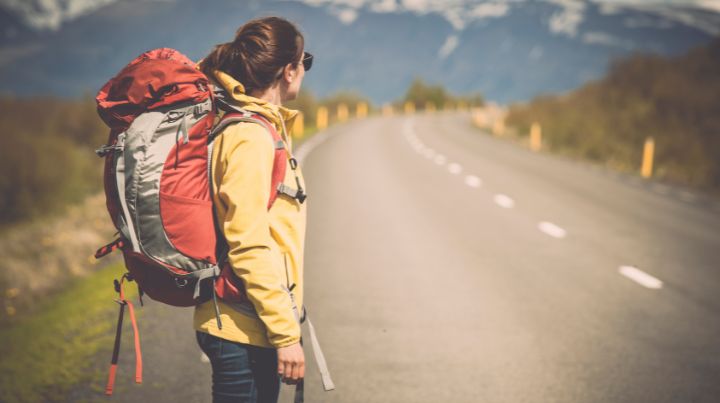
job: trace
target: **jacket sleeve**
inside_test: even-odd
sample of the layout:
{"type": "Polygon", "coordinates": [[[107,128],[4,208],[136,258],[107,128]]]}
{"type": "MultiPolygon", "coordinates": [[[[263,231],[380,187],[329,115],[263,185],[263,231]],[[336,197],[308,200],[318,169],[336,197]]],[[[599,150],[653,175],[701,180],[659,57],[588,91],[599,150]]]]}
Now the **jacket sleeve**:
{"type": "Polygon", "coordinates": [[[235,273],[242,281],[248,297],[266,328],[269,342],[277,348],[297,343],[300,339],[300,327],[295,318],[290,297],[283,284],[280,255],[270,231],[269,213],[267,209],[274,158],[274,148],[272,140],[266,129],[258,124],[241,122],[228,127],[223,133],[220,160],[224,171],[217,190],[217,195],[226,208],[224,216],[219,217],[229,248],[229,261],[235,273]]]}

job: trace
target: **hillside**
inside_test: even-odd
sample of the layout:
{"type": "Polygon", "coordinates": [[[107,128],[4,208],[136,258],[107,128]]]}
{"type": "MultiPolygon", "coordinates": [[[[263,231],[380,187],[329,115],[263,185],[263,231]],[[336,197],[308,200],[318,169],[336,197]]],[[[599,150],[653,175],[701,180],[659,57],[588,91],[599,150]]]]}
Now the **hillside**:
{"type": "Polygon", "coordinates": [[[85,0],[54,0],[32,1],[0,0],[0,20],[6,29],[0,31],[0,92],[24,95],[76,96],[95,92],[104,81],[135,56],[153,47],[176,47],[197,60],[206,55],[213,45],[230,40],[239,25],[253,17],[277,14],[297,22],[305,34],[307,47],[317,58],[312,73],[307,75],[305,86],[321,97],[344,90],[362,93],[378,104],[397,100],[415,77],[444,86],[455,93],[482,92],[488,100],[502,103],[527,100],[540,94],[571,90],[592,79],[603,76],[611,59],[638,51],[670,55],[682,54],[692,47],[708,43],[720,30],[720,12],[699,2],[674,2],[650,1],[643,5],[630,1],[500,1],[489,3],[466,0],[447,2],[344,1],[326,0],[288,1],[214,0],[211,7],[199,0],[150,1],[134,0],[104,0],[98,3],[85,0]]]}
{"type": "Polygon", "coordinates": [[[655,55],[640,54],[614,62],[606,77],[565,95],[540,97],[527,104],[512,106],[507,123],[518,128],[521,133],[527,133],[532,122],[537,121],[542,125],[544,140],[550,149],[598,161],[626,170],[635,170],[639,165],[643,142],[649,135],[655,139],[656,148],[655,173],[657,177],[674,182],[720,190],[720,116],[717,112],[720,99],[720,38],[709,45],[695,49],[681,56],[668,58],[655,55]]]}

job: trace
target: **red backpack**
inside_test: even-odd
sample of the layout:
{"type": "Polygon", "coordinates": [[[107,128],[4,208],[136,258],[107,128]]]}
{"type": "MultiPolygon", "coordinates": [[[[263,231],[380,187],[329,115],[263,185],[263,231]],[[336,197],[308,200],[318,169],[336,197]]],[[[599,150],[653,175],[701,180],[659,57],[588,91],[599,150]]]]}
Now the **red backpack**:
{"type": "Polygon", "coordinates": [[[270,122],[257,114],[234,108],[222,100],[222,93],[213,90],[209,80],[190,59],[173,49],[161,48],[144,53],[135,59],[102,87],[96,98],[99,115],[110,128],[109,141],[95,152],[105,158],[104,181],[108,212],[119,234],[117,239],[98,250],[95,256],[100,258],[117,249],[122,251],[128,272],[114,283],[119,296],[120,311],[106,394],[112,394],[117,365],[124,308],[128,307],[135,335],[136,365],[136,383],[142,382],[142,360],[133,304],[125,298],[123,287],[124,280],[137,282],[141,305],[143,293],[157,301],[176,306],[186,307],[214,299],[219,328],[221,326],[216,297],[239,304],[247,301],[242,285],[228,264],[224,263],[224,241],[215,223],[210,172],[213,140],[229,124],[242,121],[257,123],[266,127],[275,145],[275,159],[272,176],[269,209],[281,191],[303,202],[305,196],[302,189],[296,190],[283,185],[288,155],[281,137],[270,122]],[[216,125],[216,119],[221,109],[226,112],[216,125]]]}

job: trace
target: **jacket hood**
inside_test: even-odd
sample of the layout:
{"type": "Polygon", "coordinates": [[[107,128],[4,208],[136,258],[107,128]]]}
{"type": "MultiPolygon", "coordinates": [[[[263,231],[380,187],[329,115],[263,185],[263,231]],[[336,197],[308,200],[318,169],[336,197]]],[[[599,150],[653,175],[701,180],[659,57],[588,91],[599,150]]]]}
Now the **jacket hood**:
{"type": "Polygon", "coordinates": [[[246,110],[257,113],[271,121],[279,130],[283,130],[284,126],[291,127],[299,111],[274,104],[264,100],[246,94],[244,85],[228,74],[219,70],[213,71],[215,81],[225,90],[233,103],[246,110]]]}

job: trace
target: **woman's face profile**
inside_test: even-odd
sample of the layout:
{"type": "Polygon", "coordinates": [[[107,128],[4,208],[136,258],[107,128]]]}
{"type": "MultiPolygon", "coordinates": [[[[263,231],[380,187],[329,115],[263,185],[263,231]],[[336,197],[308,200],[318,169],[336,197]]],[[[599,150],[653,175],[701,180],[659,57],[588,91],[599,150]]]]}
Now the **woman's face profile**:
{"type": "Polygon", "coordinates": [[[301,52],[301,56],[295,65],[289,63],[286,67],[286,73],[284,74],[284,78],[288,84],[283,101],[290,101],[296,99],[301,87],[305,72],[304,66],[302,60],[304,52],[301,52]]]}

